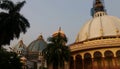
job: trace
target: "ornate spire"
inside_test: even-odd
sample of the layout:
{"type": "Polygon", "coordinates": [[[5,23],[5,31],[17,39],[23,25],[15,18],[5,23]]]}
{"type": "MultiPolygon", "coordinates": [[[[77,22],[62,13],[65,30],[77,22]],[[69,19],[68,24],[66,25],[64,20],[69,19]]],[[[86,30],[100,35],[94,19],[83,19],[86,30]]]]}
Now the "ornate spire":
{"type": "Polygon", "coordinates": [[[93,17],[95,13],[100,12],[106,12],[104,5],[104,0],[94,0],[93,4],[93,8],[91,10],[91,14],[93,17]]]}
{"type": "Polygon", "coordinates": [[[38,38],[38,40],[44,39],[43,38],[42,34],[41,32],[38,38]]]}
{"type": "Polygon", "coordinates": [[[19,41],[20,45],[24,44],[23,43],[23,40],[22,39],[19,41]]]}
{"type": "Polygon", "coordinates": [[[22,39],[18,42],[20,43],[19,48],[23,46],[23,40],[22,39]]]}
{"type": "Polygon", "coordinates": [[[59,27],[59,33],[61,31],[61,27],[59,27]]]}

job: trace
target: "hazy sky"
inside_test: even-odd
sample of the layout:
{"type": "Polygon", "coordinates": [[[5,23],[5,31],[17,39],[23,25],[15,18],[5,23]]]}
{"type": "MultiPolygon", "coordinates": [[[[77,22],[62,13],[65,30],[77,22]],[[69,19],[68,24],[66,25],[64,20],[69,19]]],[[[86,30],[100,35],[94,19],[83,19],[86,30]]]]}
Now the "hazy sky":
{"type": "MultiPolygon", "coordinates": [[[[45,40],[49,37],[56,31],[57,31],[60,26],[65,33],[68,38],[68,44],[70,44],[74,42],[78,33],[85,22],[92,18],[90,14],[90,10],[92,6],[93,2],[93,0],[26,0],[26,4],[24,6],[21,10],[21,14],[23,14],[29,21],[31,26],[28,30],[26,34],[22,35],[21,35],[20,39],[18,40],[11,41],[11,46],[16,45],[18,41],[21,39],[23,39],[24,43],[28,46],[32,41],[37,39],[41,32],[45,40]]],[[[120,17],[120,0],[105,0],[105,7],[107,10],[107,14],[115,16],[120,17]]],[[[22,1],[24,0],[13,0],[15,2],[22,1]]]]}

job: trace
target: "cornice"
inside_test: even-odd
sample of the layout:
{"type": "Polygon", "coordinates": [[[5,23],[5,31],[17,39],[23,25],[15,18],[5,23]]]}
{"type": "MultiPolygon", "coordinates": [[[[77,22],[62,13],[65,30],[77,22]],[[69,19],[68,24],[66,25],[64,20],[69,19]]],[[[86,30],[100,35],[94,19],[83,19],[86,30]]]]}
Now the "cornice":
{"type": "Polygon", "coordinates": [[[104,48],[108,47],[106,48],[113,47],[117,47],[115,46],[120,47],[120,38],[110,38],[108,39],[104,39],[96,40],[88,41],[80,43],[76,43],[72,44],[69,46],[72,53],[73,52],[81,50],[93,49],[100,48],[104,48]]]}

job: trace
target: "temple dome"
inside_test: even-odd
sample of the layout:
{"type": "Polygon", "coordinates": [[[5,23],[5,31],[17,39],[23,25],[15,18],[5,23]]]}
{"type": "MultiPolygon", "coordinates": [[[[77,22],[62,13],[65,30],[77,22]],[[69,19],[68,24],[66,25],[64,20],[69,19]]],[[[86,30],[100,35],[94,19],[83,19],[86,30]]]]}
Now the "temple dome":
{"type": "Polygon", "coordinates": [[[80,42],[89,40],[93,40],[99,38],[115,37],[119,37],[120,35],[120,19],[116,17],[108,15],[104,12],[97,12],[92,19],[91,19],[87,22],[85,24],[82,28],[78,34],[78,35],[75,42],[80,42]]]}
{"type": "Polygon", "coordinates": [[[13,48],[13,51],[20,54],[21,53],[26,54],[26,45],[22,42],[24,41],[20,40],[17,45],[16,44],[13,48]]]}
{"type": "Polygon", "coordinates": [[[31,42],[29,46],[28,47],[28,51],[31,52],[42,52],[43,49],[46,48],[47,44],[44,40],[41,34],[38,38],[38,39],[35,40],[31,42]]]}
{"type": "Polygon", "coordinates": [[[58,31],[55,32],[51,35],[54,37],[58,35],[59,34],[61,35],[59,36],[66,37],[65,33],[64,32],[64,31],[61,30],[61,26],[58,31]]]}

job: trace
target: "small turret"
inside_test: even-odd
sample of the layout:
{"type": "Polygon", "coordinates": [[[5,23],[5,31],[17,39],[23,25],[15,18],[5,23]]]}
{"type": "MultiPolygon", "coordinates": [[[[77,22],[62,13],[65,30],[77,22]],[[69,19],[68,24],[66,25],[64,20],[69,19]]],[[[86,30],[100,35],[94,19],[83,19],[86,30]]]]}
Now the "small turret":
{"type": "Polygon", "coordinates": [[[91,15],[93,16],[98,12],[102,12],[106,13],[105,6],[104,5],[104,1],[102,0],[94,0],[93,4],[93,8],[91,10],[91,15]]]}

